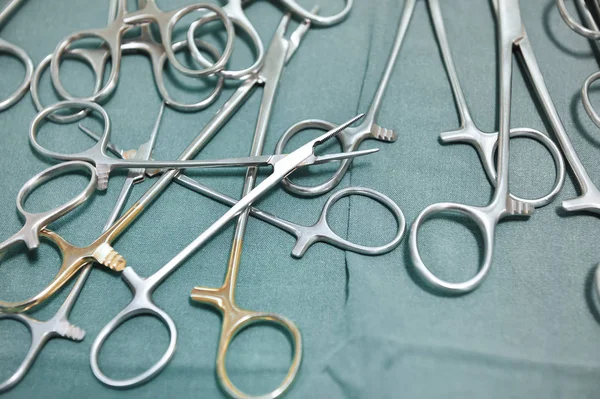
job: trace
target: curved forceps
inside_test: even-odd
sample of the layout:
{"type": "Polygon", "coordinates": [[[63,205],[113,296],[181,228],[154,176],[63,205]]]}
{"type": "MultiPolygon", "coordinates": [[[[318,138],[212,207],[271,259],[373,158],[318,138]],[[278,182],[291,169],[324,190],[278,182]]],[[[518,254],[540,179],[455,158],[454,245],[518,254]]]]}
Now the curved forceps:
{"type": "Polygon", "coordinates": [[[0,244],[0,255],[10,248],[19,243],[24,243],[29,250],[38,249],[40,243],[39,238],[40,231],[49,224],[55,221],[70,212],[83,203],[94,193],[97,183],[97,177],[93,166],[88,163],[79,161],[72,161],[59,164],[50,167],[34,176],[25,183],[17,194],[16,204],[18,212],[24,220],[24,225],[18,232],[11,237],[0,244]],[[74,197],[62,205],[48,211],[36,213],[29,213],[24,208],[24,204],[28,196],[38,187],[48,181],[63,175],[74,172],[75,171],[83,171],[89,173],[91,178],[84,190],[74,197]]]}
{"type": "Polygon", "coordinates": [[[409,240],[410,255],[417,273],[425,283],[435,290],[447,294],[464,294],[476,289],[487,275],[491,266],[494,246],[495,230],[499,221],[508,216],[529,216],[536,210],[531,204],[516,200],[509,196],[509,166],[510,124],[512,80],[512,66],[513,46],[517,46],[526,36],[521,20],[518,0],[498,0],[496,8],[499,44],[499,57],[498,61],[500,65],[499,92],[500,113],[498,143],[498,175],[496,187],[493,197],[489,205],[483,207],[452,203],[439,203],[428,206],[417,216],[411,228],[409,240]],[[418,232],[425,221],[437,213],[453,212],[459,213],[473,220],[479,228],[483,237],[484,247],[484,257],[482,265],[476,275],[465,282],[455,283],[445,281],[436,276],[424,265],[418,249],[418,232]]]}
{"type": "MultiPolygon", "coordinates": [[[[250,77],[259,70],[264,61],[265,51],[263,43],[258,33],[253,25],[246,16],[242,6],[250,1],[244,0],[227,0],[227,4],[222,7],[223,10],[232,22],[246,33],[251,40],[256,53],[256,59],[252,65],[246,68],[238,70],[223,70],[219,71],[219,75],[230,79],[246,79],[250,77]]],[[[354,0],[345,0],[345,8],[337,14],[328,17],[317,15],[315,10],[309,11],[303,8],[293,0],[279,0],[284,9],[299,17],[303,20],[308,20],[312,24],[325,27],[336,24],[344,20],[352,8],[354,0]]],[[[193,58],[200,64],[205,67],[209,67],[213,64],[204,57],[195,44],[194,36],[199,27],[215,19],[216,15],[212,14],[203,17],[193,22],[188,29],[187,36],[188,45],[193,58]]]]}
{"type": "MultiPolygon", "coordinates": [[[[488,179],[495,185],[497,179],[494,162],[494,154],[498,139],[498,133],[489,133],[481,131],[475,124],[470,114],[458,77],[452,57],[445,29],[439,0],[428,0],[429,7],[440,49],[442,54],[459,112],[461,125],[459,129],[441,133],[440,140],[444,143],[455,143],[462,142],[470,144],[475,148],[481,160],[488,179]]],[[[563,186],[565,178],[565,165],[559,148],[548,136],[534,129],[526,128],[510,129],[510,138],[528,138],[540,142],[552,156],[555,165],[556,177],[554,185],[549,193],[537,199],[524,199],[511,194],[509,195],[517,201],[530,203],[535,207],[545,206],[554,200],[563,186]]]]}
{"type": "MultiPolygon", "coordinates": [[[[287,175],[314,156],[314,148],[332,137],[344,128],[354,122],[362,116],[357,116],[339,127],[309,142],[275,163],[271,174],[197,237],[185,248],[154,274],[146,278],[142,278],[130,267],[126,267],[121,275],[133,293],[133,297],[130,303],[109,322],[99,333],[92,345],[90,356],[91,367],[94,374],[101,382],[112,387],[130,387],[144,383],[159,373],[168,363],[174,355],[177,338],[177,332],[174,322],[168,314],[156,306],[152,299],[152,294],[156,288],[192,255],[231,221],[249,207],[258,199],[274,187],[287,175]],[[146,314],[155,317],[163,322],[170,332],[170,340],[167,350],[158,362],[144,372],[133,378],[118,380],[111,378],[104,374],[98,363],[99,353],[106,339],[123,323],[137,316],[146,314]]],[[[278,322],[291,333],[292,338],[296,344],[294,358],[290,371],[292,379],[299,366],[301,346],[300,333],[293,323],[277,315],[261,313],[255,317],[266,318],[270,321],[278,322]]],[[[221,290],[214,290],[211,295],[217,295],[221,290]]],[[[223,317],[224,322],[229,318],[223,317]]]]}
{"type": "Polygon", "coordinates": [[[81,100],[101,102],[109,96],[115,89],[118,82],[122,53],[122,42],[124,33],[133,27],[150,23],[157,23],[166,56],[174,67],[182,73],[188,76],[200,77],[211,75],[223,69],[231,56],[235,32],[231,21],[225,14],[220,7],[208,4],[197,3],[171,11],[162,11],[157,6],[155,0],[147,0],[142,8],[132,12],[127,11],[127,0],[118,0],[116,18],[104,28],[80,31],[62,40],[57,46],[53,54],[50,67],[52,79],[55,88],[61,97],[67,99],[75,99],[65,89],[60,79],[60,60],[68,51],[68,47],[75,41],[86,38],[99,38],[105,42],[111,59],[111,71],[107,83],[98,91],[91,96],[81,100]],[[175,56],[172,40],[172,31],[177,22],[190,13],[199,10],[209,11],[224,24],[227,35],[227,40],[224,51],[216,62],[203,70],[193,70],[182,65],[175,56]]]}
{"type": "MultiPolygon", "coordinates": [[[[122,54],[144,54],[149,58],[153,73],[155,83],[160,95],[167,105],[182,112],[194,112],[204,109],[212,104],[219,97],[224,85],[224,79],[219,77],[214,88],[207,97],[195,103],[189,104],[176,101],[169,93],[164,82],[164,66],[168,59],[167,54],[162,44],[153,39],[151,32],[150,24],[142,24],[140,28],[140,34],[135,37],[129,37],[123,40],[121,47],[122,54]]],[[[110,60],[110,53],[106,48],[90,49],[81,49],[75,48],[65,53],[64,58],[74,58],[84,62],[92,68],[95,78],[93,93],[97,93],[102,87],[102,80],[107,65],[110,60]]],[[[41,111],[45,108],[42,104],[39,95],[39,81],[44,70],[50,65],[53,54],[49,54],[40,63],[35,70],[31,82],[31,90],[32,98],[37,110],[41,111]]],[[[90,110],[82,110],[72,115],[62,115],[52,114],[47,117],[51,120],[60,123],[68,123],[82,119],[90,110]]],[[[220,53],[214,46],[196,39],[197,46],[208,52],[215,59],[219,58],[220,53]]],[[[176,53],[186,48],[187,44],[184,40],[173,44],[173,51],[176,53]]]]}
{"type": "MultiPolygon", "coordinates": [[[[15,91],[7,98],[0,101],[0,112],[1,112],[9,108],[20,100],[28,90],[34,69],[34,65],[33,62],[25,50],[7,41],[0,38],[0,52],[14,56],[25,66],[25,77],[23,81],[15,91]]],[[[10,0],[8,3],[0,13],[0,26],[6,22],[10,16],[21,4],[25,0],[10,0]]]]}
{"type": "MultiPolygon", "coordinates": [[[[385,142],[396,142],[397,134],[392,130],[384,128],[376,124],[376,119],[397,58],[414,11],[416,0],[406,0],[392,49],[384,71],[365,118],[361,124],[347,129],[336,137],[339,141],[343,152],[356,150],[365,139],[372,139],[385,142]]],[[[330,179],[316,186],[308,187],[295,183],[289,178],[284,179],[282,183],[286,190],[294,194],[305,197],[322,195],[330,191],[339,184],[350,166],[350,159],[340,162],[339,167],[330,179]]],[[[284,152],[284,148],[291,138],[302,131],[314,129],[327,131],[335,127],[331,122],[313,119],[299,122],[289,128],[278,141],[275,150],[276,155],[284,152]]]]}

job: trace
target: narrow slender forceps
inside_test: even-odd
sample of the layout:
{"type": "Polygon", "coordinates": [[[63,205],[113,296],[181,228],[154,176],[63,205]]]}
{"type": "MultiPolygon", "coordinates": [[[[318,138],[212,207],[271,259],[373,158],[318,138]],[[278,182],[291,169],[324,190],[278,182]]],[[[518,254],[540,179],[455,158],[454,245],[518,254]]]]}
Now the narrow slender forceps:
{"type": "MultiPolygon", "coordinates": [[[[242,6],[250,2],[247,0],[227,0],[222,9],[232,22],[246,33],[252,42],[256,54],[256,58],[252,65],[246,68],[238,70],[220,70],[218,75],[231,79],[246,79],[252,77],[261,67],[264,61],[265,55],[264,45],[258,33],[253,25],[246,16],[242,6]]],[[[352,7],[354,0],[345,0],[345,8],[340,12],[332,16],[318,16],[314,10],[310,11],[303,8],[294,0],[278,0],[282,7],[297,16],[317,26],[330,26],[338,23],[345,19],[352,7]]],[[[214,20],[215,15],[207,15],[193,22],[188,29],[187,37],[189,49],[193,57],[197,62],[205,67],[209,67],[213,64],[204,57],[197,47],[194,37],[195,33],[201,25],[214,20]]]]}
{"type": "Polygon", "coordinates": [[[119,78],[122,52],[122,42],[124,33],[131,28],[149,23],[156,23],[166,56],[174,67],[185,75],[198,77],[211,75],[223,69],[231,56],[235,34],[233,24],[220,7],[208,4],[198,3],[190,5],[171,11],[163,11],[158,8],[155,0],[146,0],[144,6],[135,11],[127,12],[127,0],[118,0],[115,17],[105,28],[85,30],[76,33],[62,40],[57,46],[53,54],[50,68],[53,84],[59,95],[64,99],[76,99],[66,91],[60,79],[60,63],[63,57],[67,55],[71,44],[79,40],[89,38],[95,38],[103,41],[110,55],[111,65],[111,70],[108,80],[105,85],[91,96],[83,99],[94,102],[102,102],[115,90],[119,78]],[[204,11],[211,12],[213,20],[217,18],[224,24],[227,35],[227,41],[223,52],[218,60],[209,67],[201,70],[190,69],[181,64],[175,56],[175,50],[173,42],[173,30],[176,24],[185,16],[195,11],[204,11]]]}
{"type": "MultiPolygon", "coordinates": [[[[376,119],[378,115],[385,91],[389,83],[393,69],[414,11],[416,0],[406,0],[394,42],[380,82],[375,93],[364,120],[360,125],[348,129],[336,136],[341,145],[342,151],[352,151],[358,148],[365,139],[374,139],[385,142],[394,142],[397,138],[396,132],[382,127],[376,124],[376,119]]],[[[282,183],[287,190],[297,195],[304,196],[314,196],[321,195],[330,191],[339,184],[350,166],[350,159],[341,162],[339,167],[330,179],[323,183],[312,187],[306,187],[293,182],[287,177],[282,183]]],[[[330,130],[335,126],[330,122],[322,120],[311,119],[298,122],[287,130],[279,140],[276,146],[275,153],[279,154],[284,152],[284,148],[291,138],[302,131],[315,129],[320,130],[330,130]]]]}
{"type": "MultiPolygon", "coordinates": [[[[68,317],[83,287],[92,268],[92,264],[88,264],[83,269],[65,301],[51,318],[45,321],[41,321],[22,313],[0,313],[0,319],[12,319],[20,322],[27,327],[31,335],[31,345],[23,361],[12,376],[0,384],[0,393],[10,390],[23,379],[48,341],[53,338],[61,338],[79,342],[85,338],[85,331],[69,322],[68,317]]],[[[123,208],[129,196],[134,184],[141,182],[144,178],[144,169],[130,169],[128,173],[115,205],[103,230],[106,231],[114,222],[123,208]]],[[[149,160],[154,146],[164,105],[164,102],[149,141],[141,146],[138,151],[128,151],[137,159],[149,160]]],[[[91,164],[79,162],[91,169],[91,164]]],[[[66,164],[59,164],[51,168],[56,168],[66,164]]],[[[95,180],[95,174],[93,170],[91,175],[95,180]]],[[[90,185],[93,192],[95,183],[90,185]]]]}
{"type": "MultiPolygon", "coordinates": [[[[513,52],[518,48],[530,52],[526,33],[522,23],[518,0],[497,0],[494,4],[497,20],[497,28],[499,44],[499,55],[498,62],[500,66],[499,87],[499,119],[497,179],[494,195],[489,205],[483,207],[452,203],[439,203],[428,206],[417,216],[411,228],[409,239],[410,254],[417,273],[432,289],[447,294],[465,294],[477,288],[489,272],[492,263],[496,225],[502,219],[509,216],[529,216],[536,210],[532,204],[511,198],[509,194],[509,178],[510,117],[511,109],[513,52]],[[479,228],[483,237],[484,249],[483,263],[475,276],[465,282],[455,283],[445,281],[434,275],[423,263],[418,247],[418,232],[424,221],[438,213],[453,212],[461,214],[473,220],[479,228]]],[[[539,92],[539,81],[535,80],[536,88],[539,92]]]]}
{"type": "MultiPolygon", "coordinates": [[[[0,101],[0,112],[4,111],[19,101],[25,94],[28,91],[30,82],[33,74],[34,68],[33,62],[27,53],[21,48],[7,41],[0,38],[0,53],[3,53],[11,55],[18,59],[25,67],[25,78],[18,88],[7,98],[0,101]]],[[[10,0],[0,12],[0,27],[5,24],[10,17],[25,0],[10,0]]]]}
{"type": "MultiPolygon", "coordinates": [[[[481,160],[487,176],[492,184],[496,184],[496,176],[494,156],[498,138],[498,133],[489,133],[481,131],[475,124],[470,114],[453,61],[445,29],[439,0],[428,0],[428,4],[441,51],[457,105],[460,117],[460,129],[441,133],[440,140],[444,143],[454,143],[463,142],[472,145],[476,150],[481,160]]],[[[541,143],[553,157],[556,171],[556,177],[554,185],[549,193],[537,199],[523,199],[511,194],[509,195],[518,201],[531,203],[535,207],[545,206],[554,200],[563,186],[565,178],[565,165],[559,148],[548,136],[535,129],[527,128],[510,129],[510,138],[527,138],[535,140],[541,143]]]]}
{"type": "MultiPolygon", "coordinates": [[[[301,258],[311,245],[318,242],[325,242],[338,248],[365,255],[379,255],[389,252],[397,247],[403,238],[405,229],[405,218],[399,206],[387,196],[377,191],[362,187],[349,187],[338,191],[329,197],[322,210],[317,222],[311,226],[305,226],[285,220],[277,216],[254,207],[250,207],[250,215],[274,226],[288,233],[296,238],[296,243],[290,254],[296,258],[301,258]],[[380,203],[390,210],[397,222],[398,228],[396,234],[390,242],[379,246],[366,246],[353,243],[341,237],[333,231],[327,220],[327,216],[332,206],[341,199],[352,195],[358,195],[370,198],[380,203]]],[[[182,173],[175,177],[175,182],[189,189],[230,207],[235,205],[238,201],[209,187],[182,173]]],[[[110,142],[107,148],[117,155],[123,157],[130,152],[121,149],[110,142]]],[[[99,140],[100,136],[80,125],[82,131],[95,140],[99,140]]],[[[156,171],[150,171],[153,175],[156,171]]]]}
{"type": "MultiPolygon", "coordinates": [[[[275,163],[272,174],[270,175],[225,213],[178,254],[151,276],[144,278],[140,277],[131,267],[126,267],[121,275],[123,279],[132,291],[133,297],[130,303],[120,312],[102,329],[92,345],[90,361],[93,373],[102,382],[113,387],[129,387],[141,384],[157,375],[167,364],[174,354],[177,338],[177,332],[174,322],[168,314],[154,304],[151,297],[156,288],[194,253],[231,221],[279,183],[285,176],[314,157],[315,148],[361,117],[361,114],[337,128],[309,142],[275,163]],[[170,342],[166,351],[158,362],[136,377],[123,380],[116,380],[106,376],[100,368],[98,361],[101,348],[106,340],[122,323],[142,314],[154,316],[163,322],[170,332],[170,342]]],[[[295,326],[282,319],[272,319],[276,322],[282,320],[284,328],[292,332],[293,339],[297,342],[292,368],[297,369],[300,349],[299,332],[295,326]]],[[[345,153],[351,157],[356,153],[345,153]]]]}

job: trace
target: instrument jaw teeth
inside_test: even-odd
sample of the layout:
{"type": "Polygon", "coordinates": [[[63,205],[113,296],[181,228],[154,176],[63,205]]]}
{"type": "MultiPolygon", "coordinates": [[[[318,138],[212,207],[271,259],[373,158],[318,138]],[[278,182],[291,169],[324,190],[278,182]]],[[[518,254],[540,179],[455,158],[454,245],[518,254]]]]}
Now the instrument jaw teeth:
{"type": "Polygon", "coordinates": [[[507,211],[512,215],[516,215],[529,216],[533,214],[535,210],[535,208],[532,204],[520,201],[514,199],[509,197],[507,200],[507,211]]]}
{"type": "Polygon", "coordinates": [[[94,251],[92,255],[97,261],[99,263],[115,271],[122,271],[126,266],[126,260],[116,251],[107,243],[103,243],[94,251]]]}

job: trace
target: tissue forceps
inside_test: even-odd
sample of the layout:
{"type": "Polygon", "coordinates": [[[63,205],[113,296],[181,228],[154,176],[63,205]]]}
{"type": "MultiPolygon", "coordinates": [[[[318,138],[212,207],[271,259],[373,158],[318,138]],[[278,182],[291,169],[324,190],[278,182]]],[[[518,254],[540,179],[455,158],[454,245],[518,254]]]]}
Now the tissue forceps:
{"type": "MultiPolygon", "coordinates": [[[[110,172],[118,168],[188,168],[197,167],[204,168],[273,165],[284,156],[280,154],[256,157],[232,158],[213,160],[158,161],[150,160],[141,160],[134,158],[124,158],[120,160],[109,156],[106,151],[110,133],[110,121],[106,112],[98,103],[75,101],[63,101],[50,106],[36,116],[31,126],[30,133],[30,143],[39,153],[50,158],[63,161],[86,161],[95,165],[98,181],[97,188],[104,191],[107,187],[110,172]],[[96,145],[85,151],[74,154],[68,154],[60,153],[46,149],[37,140],[37,134],[40,124],[47,116],[63,108],[75,108],[92,109],[100,113],[104,120],[104,133],[96,145]]],[[[327,155],[315,157],[309,161],[312,165],[332,161],[340,158],[340,154],[335,155],[327,155]]]]}
{"type": "MultiPolygon", "coordinates": [[[[25,300],[13,302],[0,301],[0,311],[22,312],[38,305],[55,293],[58,289],[68,281],[81,265],[96,261],[110,268],[121,271],[125,265],[125,261],[110,247],[110,242],[114,241],[162,192],[180,171],[172,169],[165,172],[134,205],[115,222],[112,227],[100,236],[96,241],[85,248],[78,248],[71,245],[55,233],[49,230],[42,230],[42,236],[53,243],[62,250],[63,260],[58,273],[44,290],[32,297],[25,300]]],[[[194,157],[210,140],[220,129],[259,84],[272,83],[263,95],[263,103],[268,104],[273,97],[272,88],[276,86],[280,76],[280,70],[291,58],[300,43],[303,36],[308,29],[308,23],[301,24],[292,34],[289,40],[284,36],[289,18],[289,14],[282,18],[281,23],[274,35],[266,57],[265,63],[256,76],[243,82],[240,86],[209,121],[196,137],[180,155],[179,160],[188,160],[194,157]],[[272,63],[272,67],[266,68],[272,63]]]]}
{"type": "MultiPolygon", "coordinates": [[[[226,4],[222,6],[222,10],[233,23],[244,31],[251,40],[256,54],[256,59],[251,66],[238,70],[221,70],[217,73],[224,78],[243,80],[250,77],[260,69],[264,61],[265,55],[265,51],[261,38],[253,25],[246,16],[242,6],[250,2],[247,0],[227,0],[226,4]]],[[[277,3],[280,3],[285,10],[315,25],[324,27],[334,25],[345,19],[352,7],[354,0],[345,0],[345,8],[337,14],[330,16],[320,16],[316,14],[316,10],[309,11],[303,8],[295,0],[278,0],[277,3]]],[[[205,67],[209,67],[213,64],[204,57],[198,49],[194,37],[195,33],[201,25],[214,20],[214,15],[208,15],[198,19],[191,24],[188,30],[187,35],[188,46],[193,57],[198,63],[205,67]]]]}
{"type": "MultiPolygon", "coordinates": [[[[284,177],[313,156],[315,147],[321,144],[332,137],[344,128],[359,119],[363,115],[359,115],[341,126],[309,142],[280,160],[275,165],[271,174],[197,237],[190,244],[152,275],[146,278],[141,278],[130,266],[124,269],[121,276],[133,293],[132,301],[108,323],[100,332],[93,343],[90,355],[90,362],[94,375],[102,382],[113,387],[128,387],[140,384],[152,378],[165,367],[174,354],[177,338],[177,332],[174,322],[168,314],[154,304],[151,297],[156,288],[192,255],[226,225],[266,193],[276,186],[284,177]],[[100,368],[98,361],[101,348],[108,337],[124,322],[142,314],[151,315],[162,321],[169,330],[170,340],[167,350],[158,362],[141,374],[136,377],[124,380],[116,380],[106,376],[100,368]]],[[[299,332],[295,326],[286,320],[282,326],[292,332],[293,338],[300,345],[299,332]]],[[[294,361],[292,366],[297,368],[298,362],[294,361]]],[[[295,358],[300,355],[296,352],[295,358]]],[[[296,346],[297,351],[301,348],[296,346]]]]}
{"type": "Polygon", "coordinates": [[[158,8],[155,0],[144,0],[142,8],[128,13],[127,6],[127,0],[117,0],[115,17],[105,28],[80,31],[62,40],[57,46],[53,54],[50,68],[53,85],[61,97],[67,99],[76,99],[66,91],[60,79],[60,61],[67,52],[70,45],[79,40],[87,38],[96,38],[103,41],[110,55],[111,63],[111,71],[107,83],[91,96],[80,100],[85,100],[93,102],[103,102],[115,89],[119,80],[122,52],[122,43],[125,32],[133,27],[153,23],[157,25],[163,45],[162,47],[172,65],[183,74],[188,76],[201,77],[212,75],[224,68],[232,53],[235,34],[232,23],[220,7],[209,4],[196,3],[170,11],[163,11],[158,8]],[[211,12],[212,20],[219,19],[224,25],[227,35],[227,41],[222,54],[214,64],[202,70],[196,70],[185,67],[176,59],[172,39],[174,26],[184,17],[192,12],[202,10],[211,12]]]}
{"type": "MultiPolygon", "coordinates": [[[[492,261],[496,226],[501,219],[510,216],[529,216],[536,210],[532,204],[511,198],[509,194],[509,169],[510,123],[512,80],[512,69],[513,53],[519,48],[524,58],[528,57],[531,63],[533,56],[521,18],[518,0],[499,0],[494,2],[497,21],[500,72],[499,81],[499,126],[498,143],[497,184],[490,204],[484,207],[452,203],[439,203],[428,206],[417,216],[411,228],[409,239],[410,254],[417,273],[428,286],[437,291],[447,294],[465,294],[477,288],[489,272],[492,261]],[[445,281],[434,275],[423,263],[418,247],[418,231],[426,220],[434,215],[445,212],[452,212],[461,214],[473,220],[479,228],[483,237],[484,247],[484,257],[482,265],[476,275],[465,282],[455,283],[445,281]]],[[[539,94],[542,82],[539,75],[532,80],[539,94]]],[[[528,68],[531,74],[531,65],[527,64],[528,68]]]]}
{"type": "MultiPolygon", "coordinates": [[[[440,140],[444,143],[453,143],[464,142],[472,145],[479,155],[488,178],[495,186],[497,178],[494,163],[494,153],[498,138],[498,133],[489,133],[481,131],[475,124],[470,114],[460,83],[452,57],[445,29],[439,0],[427,0],[439,45],[458,109],[460,117],[460,128],[457,130],[440,133],[440,140]]],[[[555,165],[556,177],[554,185],[549,193],[537,199],[524,199],[511,194],[509,195],[518,201],[531,203],[535,207],[544,206],[552,202],[563,186],[565,178],[565,166],[560,150],[554,142],[546,135],[537,130],[528,128],[510,129],[510,138],[528,138],[540,142],[552,156],[555,165]]]]}
{"type": "MultiPolygon", "coordinates": [[[[290,234],[296,238],[296,243],[291,254],[294,258],[301,258],[311,245],[318,242],[325,242],[338,248],[365,255],[379,255],[389,252],[397,247],[404,236],[405,220],[403,213],[396,203],[382,193],[368,188],[358,187],[351,187],[340,190],[331,196],[326,202],[316,223],[311,226],[306,226],[291,222],[254,207],[250,207],[250,215],[274,226],[290,234]],[[398,224],[398,229],[393,239],[389,242],[380,246],[367,246],[356,244],[344,239],[335,233],[327,222],[327,215],[333,205],[340,199],[352,195],[360,195],[373,199],[388,208],[395,218],[398,224]]],[[[236,205],[238,200],[232,198],[200,183],[196,180],[182,173],[175,177],[175,182],[189,189],[230,207],[236,205]]],[[[128,152],[110,143],[107,148],[117,155],[122,156],[128,152]]],[[[81,130],[93,139],[98,140],[99,136],[81,125],[81,130]]]]}
{"type": "MultiPolygon", "coordinates": [[[[415,8],[416,0],[406,0],[391,51],[381,79],[375,93],[365,117],[360,125],[350,128],[336,136],[341,145],[342,151],[352,151],[359,147],[362,142],[367,139],[373,139],[385,142],[396,142],[397,134],[392,130],[381,127],[376,122],[382,101],[391,76],[407,30],[415,8]]],[[[295,183],[288,177],[282,183],[286,190],[300,196],[314,196],[321,195],[330,191],[340,183],[350,166],[350,160],[343,161],[330,179],[316,186],[308,187],[295,183]]],[[[275,154],[283,153],[285,147],[291,138],[302,131],[315,129],[328,131],[334,127],[333,123],[323,120],[312,119],[301,121],[290,127],[282,136],[276,144],[275,154]]]]}
{"type": "MultiPolygon", "coordinates": [[[[21,48],[7,41],[0,38],[0,52],[14,56],[25,66],[25,78],[19,87],[7,98],[0,101],[0,112],[4,111],[19,101],[25,94],[28,91],[30,82],[33,74],[34,68],[33,62],[27,53],[21,48]]],[[[7,21],[13,12],[22,4],[24,0],[9,0],[7,5],[0,11],[0,27],[7,21]]]]}
{"type": "MultiPolygon", "coordinates": [[[[83,287],[92,268],[92,263],[84,267],[65,301],[51,318],[45,321],[40,321],[23,313],[0,313],[0,319],[12,319],[20,322],[28,328],[32,338],[30,347],[25,358],[13,375],[0,384],[0,393],[8,391],[23,379],[48,341],[53,338],[61,338],[76,341],[82,341],[85,336],[85,331],[69,322],[68,317],[83,287]]],[[[134,185],[144,180],[144,169],[132,169],[129,170],[121,191],[106,224],[103,229],[104,232],[115,222],[126,202],[134,185]]],[[[149,141],[141,146],[138,151],[129,151],[123,154],[130,154],[137,159],[149,160],[155,141],[164,107],[164,102],[161,106],[160,112],[149,141]]],[[[81,162],[87,167],[92,168],[90,164],[81,162]]],[[[94,179],[96,174],[91,172],[94,179]]],[[[54,168],[65,164],[58,164],[54,168]]],[[[95,184],[90,185],[93,189],[95,184]]]]}

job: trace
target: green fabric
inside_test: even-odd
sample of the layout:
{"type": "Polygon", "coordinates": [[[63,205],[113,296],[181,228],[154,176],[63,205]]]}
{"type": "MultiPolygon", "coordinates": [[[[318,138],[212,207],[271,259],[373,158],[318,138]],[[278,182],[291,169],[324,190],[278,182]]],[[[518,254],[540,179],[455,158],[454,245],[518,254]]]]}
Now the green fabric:
{"type": "MultiPolygon", "coordinates": [[[[411,268],[406,237],[398,249],[379,258],[346,253],[325,244],[314,245],[300,261],[289,257],[294,239],[261,221],[251,220],[246,237],[236,300],[243,308],[276,312],[296,322],[303,334],[303,364],[288,397],[376,397],[597,398],[600,385],[600,319],[592,309],[589,295],[592,272],[600,257],[597,235],[598,219],[589,215],[565,216],[556,206],[577,192],[570,175],[559,198],[526,221],[506,221],[498,227],[493,268],[482,286],[472,294],[456,298],[440,297],[424,289],[411,268]]],[[[402,207],[409,225],[424,207],[439,200],[484,205],[493,192],[473,148],[463,145],[441,146],[438,133],[458,128],[458,117],[425,2],[418,3],[380,112],[379,124],[397,131],[400,137],[394,145],[369,141],[360,148],[380,148],[380,153],[358,160],[340,186],[360,185],[386,193],[402,207]]],[[[157,378],[138,388],[121,391],[107,388],[94,378],[89,367],[89,349],[97,333],[132,297],[119,275],[97,268],[92,273],[69,319],[88,332],[82,343],[54,339],[45,347],[26,378],[4,397],[223,397],[215,376],[215,358],[222,317],[215,311],[189,302],[192,286],[219,287],[224,276],[233,230],[231,226],[191,258],[154,293],[155,302],[173,317],[180,334],[175,358],[157,378]]],[[[311,117],[339,123],[368,108],[389,53],[402,7],[398,1],[357,1],[347,21],[333,28],[310,30],[282,77],[264,151],[271,153],[279,136],[293,123],[311,117]]],[[[570,31],[560,18],[553,0],[521,2],[523,19],[555,105],[588,172],[600,184],[599,133],[587,117],[579,99],[580,85],[599,66],[587,41],[570,31]]],[[[228,208],[173,184],[114,244],[140,276],[148,276],[163,265],[228,208]]],[[[491,131],[497,127],[495,23],[487,1],[458,0],[441,2],[455,63],[474,119],[481,129],[491,131]]],[[[28,1],[0,32],[0,36],[25,48],[37,64],[64,36],[81,29],[104,26],[108,7],[105,1],[28,1]]],[[[21,226],[13,202],[24,181],[51,164],[33,153],[28,144],[28,127],[35,113],[29,96],[0,116],[1,144],[0,237],[8,237],[21,226]]],[[[113,141],[125,149],[134,148],[148,139],[160,102],[146,57],[125,56],[117,94],[105,105],[113,124],[113,141]]],[[[277,386],[288,367],[291,351],[286,335],[270,327],[252,327],[233,342],[227,366],[236,385],[252,394],[264,393],[277,386]]],[[[125,324],[107,343],[100,363],[111,377],[125,377],[139,373],[160,357],[167,344],[167,332],[156,320],[146,317],[125,324]]],[[[474,274],[479,255],[475,236],[455,219],[436,219],[425,225],[420,243],[426,262],[442,276],[458,281],[474,274]]],[[[59,267],[59,255],[45,243],[36,256],[17,253],[2,261],[0,285],[1,299],[22,299],[42,289],[59,267]]],[[[340,201],[331,214],[331,225],[354,241],[375,244],[391,237],[395,225],[383,207],[361,198],[340,201]]],[[[512,140],[511,189],[522,196],[542,195],[551,187],[554,177],[551,159],[542,148],[526,140],[512,140]]],[[[73,244],[85,245],[98,236],[120,190],[124,174],[116,174],[107,190],[51,227],[73,244]]],[[[172,160],[181,152],[232,92],[231,87],[210,110],[189,115],[167,109],[153,157],[172,160]]],[[[259,89],[202,152],[201,158],[248,155],[261,97],[259,89]]],[[[315,221],[326,198],[299,199],[279,188],[260,202],[260,207],[289,220],[307,224],[315,221]]],[[[0,324],[0,381],[8,377],[24,357],[30,340],[23,325],[3,320],[0,324]]],[[[512,125],[548,130],[518,67],[514,77],[512,125]]],[[[28,202],[28,209],[48,209],[82,188],[86,181],[81,176],[58,180],[36,192],[28,202]]],[[[245,9],[267,45],[283,12],[271,2],[257,1],[245,9]]],[[[88,143],[75,126],[44,125],[43,142],[54,148],[77,150],[88,143]]],[[[206,171],[194,174],[200,181],[238,198],[244,171],[206,171]]],[[[84,65],[68,63],[63,75],[68,88],[81,95],[91,91],[91,75],[84,65]]],[[[6,95],[23,73],[17,62],[5,56],[0,57],[0,94],[6,95]]],[[[69,292],[65,291],[32,314],[43,321],[53,315],[69,292]]],[[[248,64],[252,51],[238,42],[234,65],[248,64]]],[[[340,9],[342,0],[321,1],[321,13],[329,15],[340,9]]],[[[332,166],[310,168],[317,176],[301,178],[306,182],[324,180],[332,166]]],[[[40,84],[44,103],[54,102],[47,73],[40,84]]],[[[198,95],[170,83],[172,91],[188,101],[198,95]]],[[[148,180],[135,188],[130,204],[152,183],[148,180]]],[[[161,7],[172,9],[189,1],[159,1],[161,7]]],[[[301,5],[312,8],[313,0],[302,0],[301,5]]],[[[85,121],[98,131],[98,122],[85,121]]]]}

